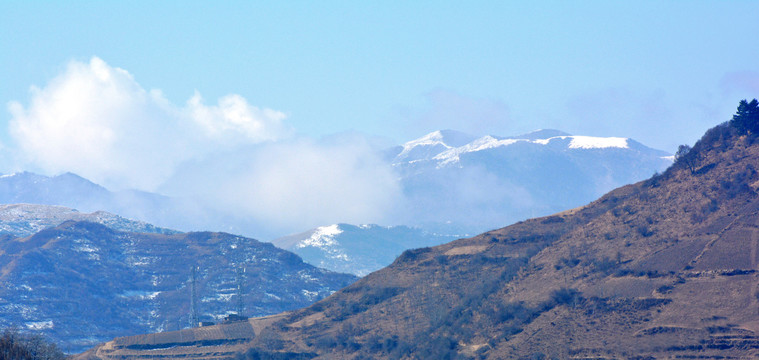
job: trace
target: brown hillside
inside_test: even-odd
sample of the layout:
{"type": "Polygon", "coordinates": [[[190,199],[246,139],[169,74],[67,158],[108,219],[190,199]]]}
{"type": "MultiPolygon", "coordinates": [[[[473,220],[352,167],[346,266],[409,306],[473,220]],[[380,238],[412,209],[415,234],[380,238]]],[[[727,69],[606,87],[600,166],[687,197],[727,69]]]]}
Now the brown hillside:
{"type": "MultiPolygon", "coordinates": [[[[390,266],[368,276],[311,307],[289,313],[250,333],[243,344],[235,342],[236,349],[249,348],[245,358],[390,359],[463,359],[574,358],[590,359],[711,358],[759,358],[759,313],[757,259],[759,235],[759,145],[755,135],[739,136],[735,127],[725,124],[709,131],[693,150],[660,176],[613,191],[589,205],[552,216],[530,220],[474,237],[435,247],[407,251],[390,266]]],[[[157,355],[194,357],[200,344],[172,347],[170,352],[154,348],[149,353],[118,346],[119,338],[85,355],[105,359],[157,355]]],[[[217,342],[206,346],[205,355],[231,347],[217,342]]]]}

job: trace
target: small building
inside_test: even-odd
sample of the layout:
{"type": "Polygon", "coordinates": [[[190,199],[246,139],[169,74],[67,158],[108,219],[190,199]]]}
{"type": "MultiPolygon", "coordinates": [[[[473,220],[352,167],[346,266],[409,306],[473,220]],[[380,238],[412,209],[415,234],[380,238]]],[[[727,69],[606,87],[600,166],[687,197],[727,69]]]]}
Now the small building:
{"type": "Polygon", "coordinates": [[[234,314],[230,314],[224,318],[223,323],[229,323],[243,321],[245,321],[249,318],[247,317],[236,314],[232,313],[234,314]]]}

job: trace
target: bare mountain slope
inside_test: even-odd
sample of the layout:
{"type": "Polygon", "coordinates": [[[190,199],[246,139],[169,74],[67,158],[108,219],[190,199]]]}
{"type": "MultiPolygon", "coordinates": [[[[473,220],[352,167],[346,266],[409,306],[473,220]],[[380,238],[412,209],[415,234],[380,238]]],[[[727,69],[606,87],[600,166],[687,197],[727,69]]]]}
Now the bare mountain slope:
{"type": "MultiPolygon", "coordinates": [[[[246,348],[245,358],[390,359],[497,359],[544,358],[612,359],[691,358],[722,359],[759,357],[759,272],[759,136],[741,134],[735,126],[724,124],[709,131],[692,150],[661,176],[615,190],[586,206],[552,216],[529,220],[474,237],[434,247],[406,251],[390,266],[376,272],[308,308],[283,314],[266,325],[260,320],[252,320],[246,337],[234,343],[234,352],[246,348]]],[[[178,345],[164,351],[148,338],[121,338],[83,354],[82,358],[132,358],[149,355],[139,347],[150,348],[149,354],[175,358],[195,353],[197,358],[213,358],[212,352],[232,351],[232,343],[178,345]]],[[[203,339],[201,330],[195,331],[195,339],[203,339]]]]}

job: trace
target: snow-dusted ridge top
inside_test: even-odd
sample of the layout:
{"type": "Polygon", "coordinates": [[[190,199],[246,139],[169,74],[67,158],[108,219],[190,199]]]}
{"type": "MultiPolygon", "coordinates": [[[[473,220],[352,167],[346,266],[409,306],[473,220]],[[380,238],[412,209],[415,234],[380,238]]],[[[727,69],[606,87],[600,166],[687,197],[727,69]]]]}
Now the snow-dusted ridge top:
{"type": "Polygon", "coordinates": [[[304,240],[297,245],[297,247],[302,248],[309,246],[318,247],[332,246],[337,245],[337,240],[336,242],[335,237],[344,231],[340,229],[338,224],[332,224],[334,225],[324,226],[316,228],[309,238],[304,240]]]}
{"type": "MultiPolygon", "coordinates": [[[[518,143],[555,146],[567,149],[606,149],[610,148],[629,149],[629,138],[615,137],[600,137],[571,135],[555,130],[538,130],[521,136],[504,138],[488,135],[470,141],[462,145],[448,143],[445,135],[441,130],[426,135],[418,139],[407,142],[403,145],[403,149],[396,158],[396,162],[427,160],[431,159],[437,161],[439,167],[458,162],[462,154],[508,146],[518,143]],[[543,138],[539,135],[555,135],[543,138]]],[[[457,133],[460,140],[465,134],[457,133]]]]}

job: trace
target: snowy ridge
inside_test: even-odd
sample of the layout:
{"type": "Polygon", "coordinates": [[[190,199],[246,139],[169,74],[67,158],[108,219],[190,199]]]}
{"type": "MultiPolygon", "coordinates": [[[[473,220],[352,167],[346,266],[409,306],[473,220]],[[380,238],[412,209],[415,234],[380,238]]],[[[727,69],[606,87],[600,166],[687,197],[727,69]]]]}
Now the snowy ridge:
{"type": "Polygon", "coordinates": [[[589,149],[612,148],[628,148],[628,138],[612,137],[601,137],[579,136],[571,136],[571,141],[569,147],[571,149],[589,149]]]}
{"type": "Polygon", "coordinates": [[[461,154],[474,152],[510,145],[520,141],[528,142],[531,140],[519,139],[509,139],[499,140],[489,135],[478,139],[466,145],[456,148],[452,148],[437,155],[433,159],[439,161],[438,166],[444,166],[451,163],[458,162],[461,154]]]}
{"type": "Polygon", "coordinates": [[[559,130],[543,129],[515,136],[482,135],[475,137],[447,130],[432,133],[394,148],[391,159],[393,169],[397,172],[405,195],[411,203],[424,205],[417,208],[410,207],[404,221],[406,225],[423,227],[433,233],[478,233],[513,222],[550,214],[583,205],[617,187],[642,180],[664,170],[672,164],[671,154],[648,147],[630,138],[573,135],[559,130]]]}
{"type": "Polygon", "coordinates": [[[401,154],[407,153],[415,147],[419,146],[423,146],[436,145],[440,144],[448,148],[450,148],[443,140],[443,135],[441,131],[435,131],[424,136],[418,139],[407,142],[403,147],[404,149],[401,154]]]}
{"type": "Polygon", "coordinates": [[[332,225],[319,227],[315,229],[312,235],[297,245],[298,248],[302,248],[310,246],[317,247],[323,247],[339,245],[338,244],[334,237],[344,232],[340,229],[338,224],[334,224],[332,225]]]}
{"type": "Polygon", "coordinates": [[[539,130],[520,137],[515,137],[502,139],[489,135],[478,138],[462,146],[454,147],[442,142],[443,137],[440,131],[436,131],[416,140],[408,142],[403,146],[403,150],[396,158],[396,162],[404,160],[420,146],[426,146],[439,145],[445,147],[437,154],[430,159],[438,161],[437,167],[441,167],[457,163],[463,154],[509,146],[518,143],[524,143],[542,145],[554,145],[563,146],[567,149],[603,149],[614,148],[629,149],[628,138],[614,137],[600,137],[567,135],[553,136],[541,139],[532,138],[535,134],[546,133],[554,133],[559,131],[539,130]]]}
{"type": "Polygon", "coordinates": [[[81,213],[77,210],[62,206],[30,204],[0,204],[0,234],[5,233],[20,237],[28,236],[47,228],[56,226],[66,221],[88,221],[102,224],[116,230],[127,231],[170,234],[179,232],[157,227],[141,221],[131,220],[103,211],[99,211],[92,213],[81,213]]]}
{"type": "Polygon", "coordinates": [[[451,149],[452,147],[444,142],[444,138],[441,131],[436,131],[434,132],[415,140],[410,141],[403,145],[403,150],[397,155],[396,159],[403,159],[411,161],[415,161],[428,159],[430,156],[445,150],[446,149],[451,149]]]}
{"type": "Polygon", "coordinates": [[[418,161],[428,160],[432,158],[436,155],[447,150],[467,145],[476,139],[474,136],[456,131],[452,130],[439,130],[428,134],[418,139],[410,141],[404,144],[401,151],[396,155],[396,161],[400,160],[412,163],[418,161]]]}
{"type": "MultiPolygon", "coordinates": [[[[310,237],[303,240],[296,245],[296,248],[301,249],[310,247],[318,249],[326,253],[328,258],[343,261],[348,261],[349,257],[336,239],[337,236],[343,233],[338,224],[334,224],[332,225],[319,227],[314,230],[310,237]]],[[[326,265],[320,262],[315,265],[322,267],[326,265]]]]}

